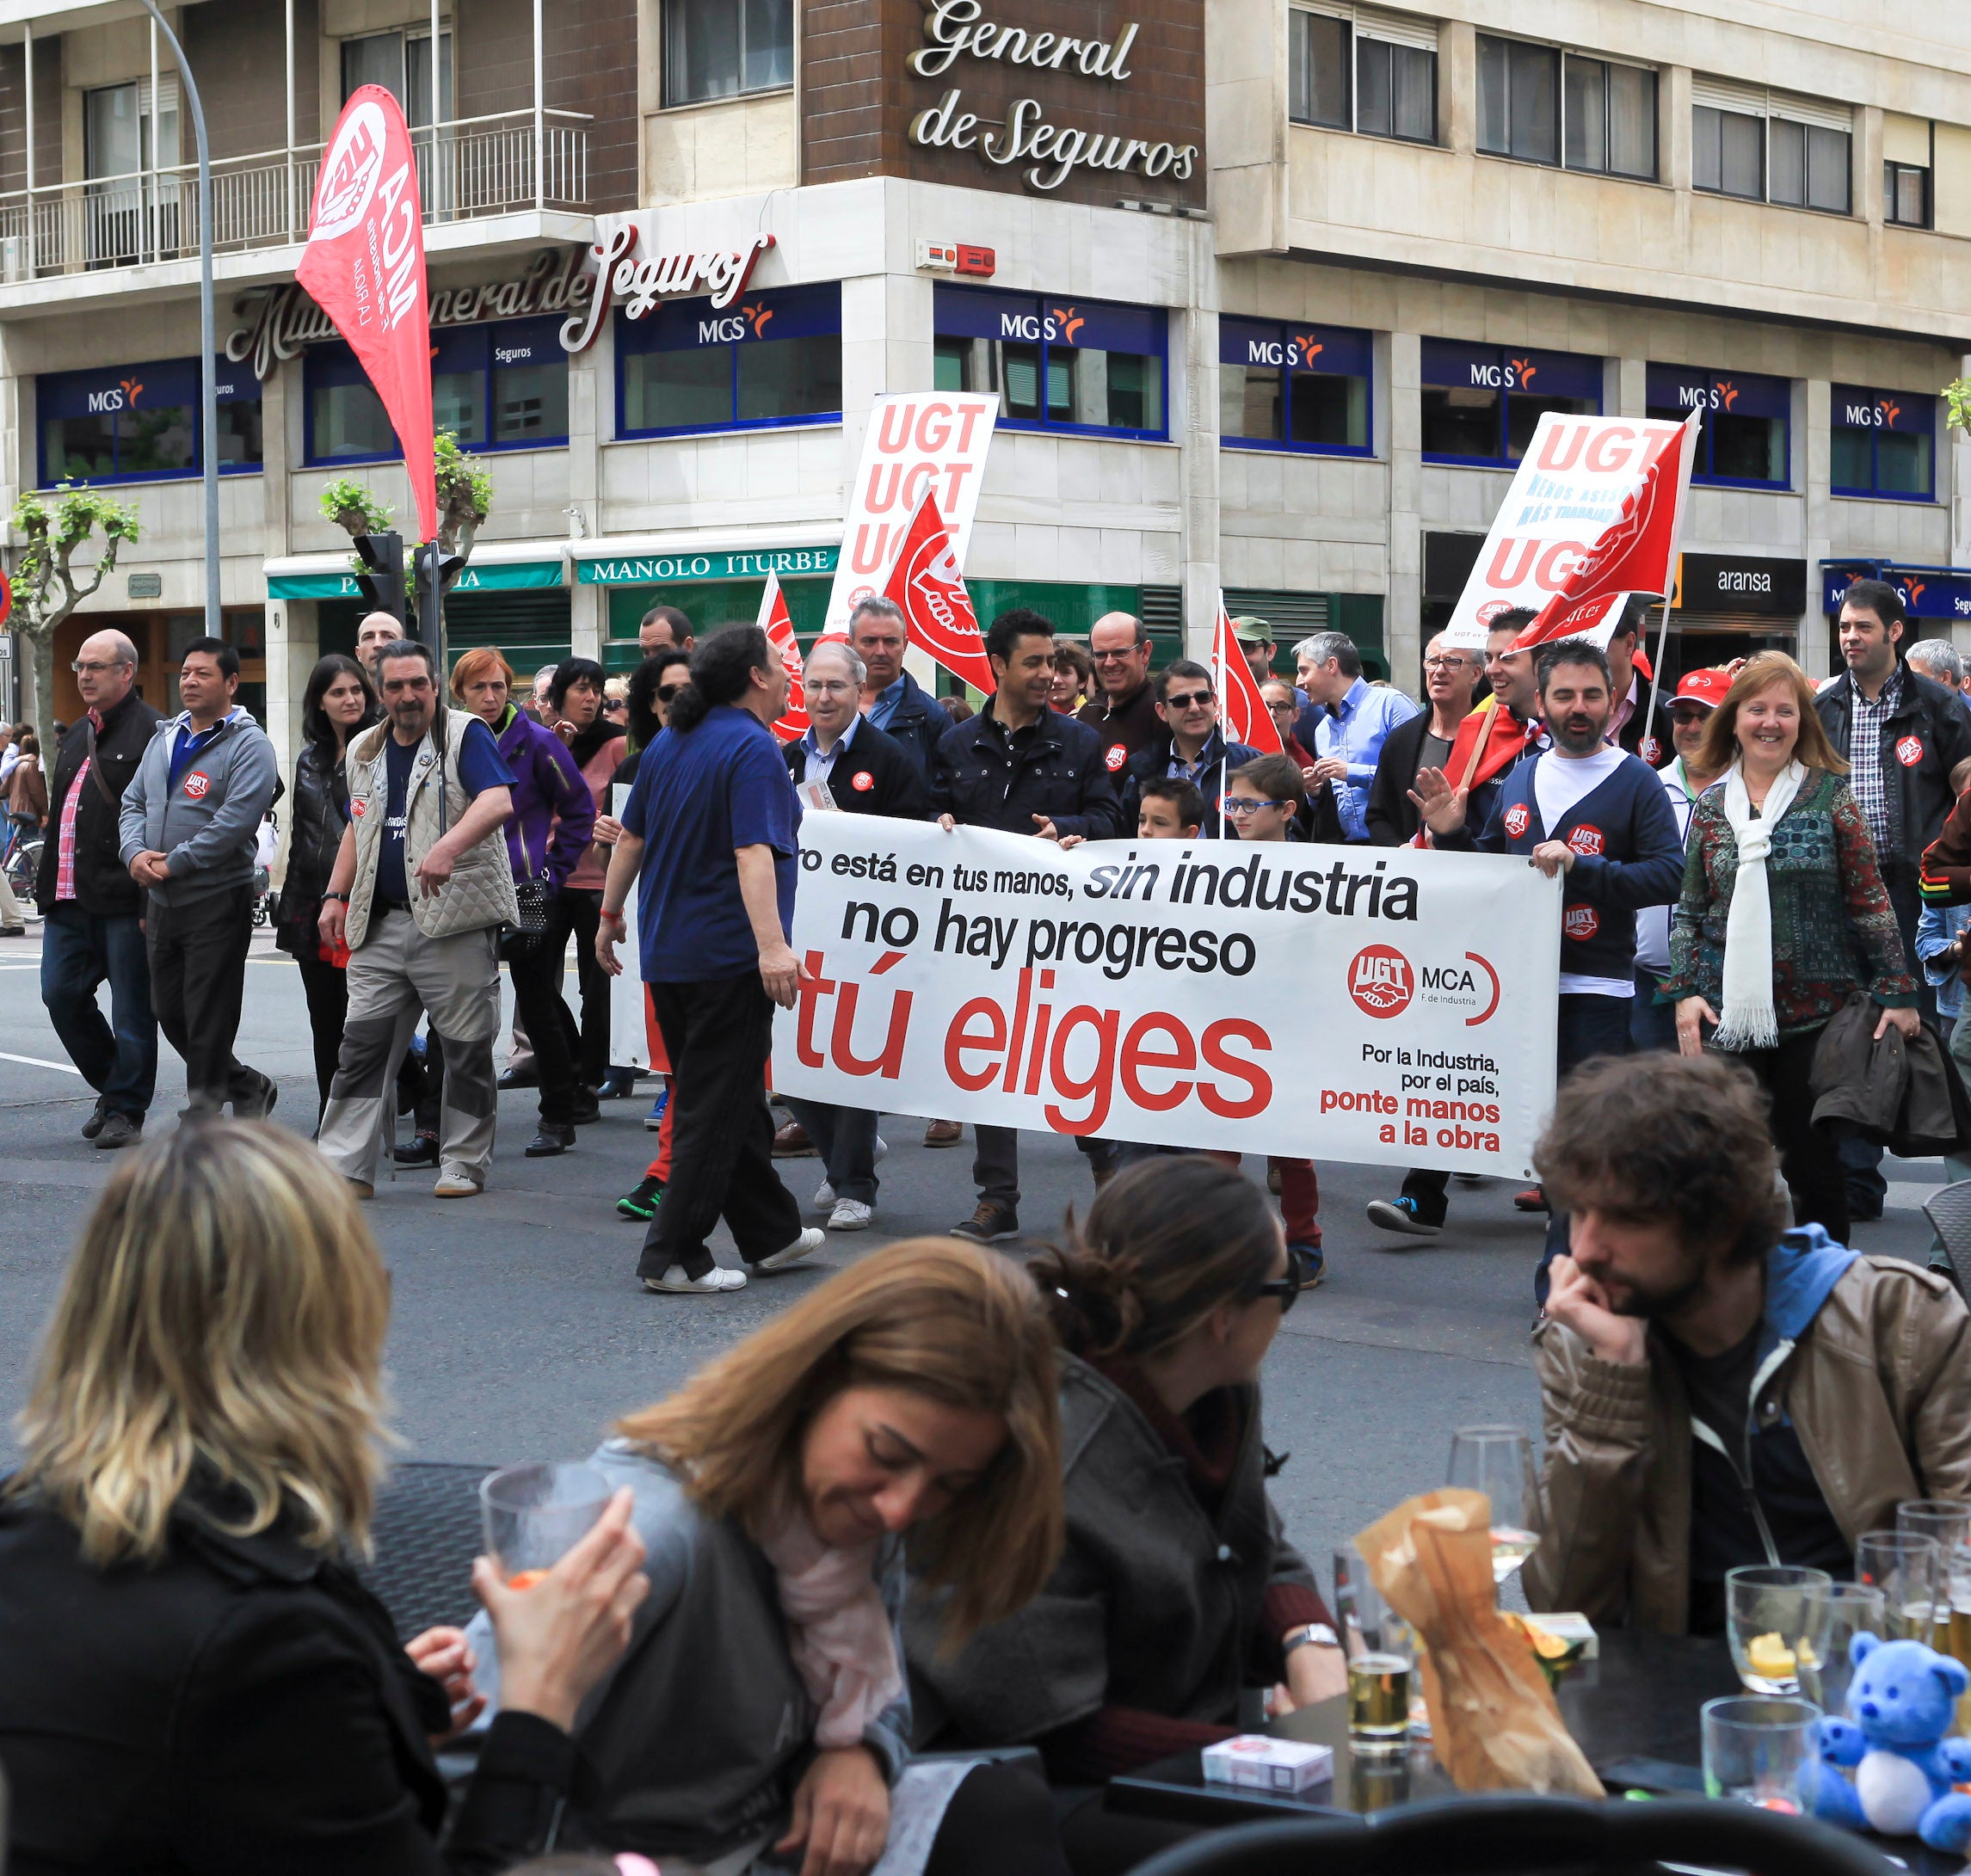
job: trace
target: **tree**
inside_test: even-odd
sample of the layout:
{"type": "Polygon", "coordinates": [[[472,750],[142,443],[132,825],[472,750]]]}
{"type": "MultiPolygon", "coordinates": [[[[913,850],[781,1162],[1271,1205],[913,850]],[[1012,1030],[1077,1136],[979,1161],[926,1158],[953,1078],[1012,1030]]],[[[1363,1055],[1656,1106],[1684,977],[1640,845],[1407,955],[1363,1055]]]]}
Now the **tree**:
{"type": "Polygon", "coordinates": [[[82,602],[96,592],[115,565],[121,544],[138,541],[141,529],[136,509],[86,485],[59,484],[52,508],[38,493],[23,494],[11,516],[11,529],[27,540],[12,575],[14,609],[10,624],[30,647],[35,728],[49,772],[52,773],[54,736],[54,639],[59,628],[82,602]],[[100,526],[104,537],[102,549],[85,583],[79,581],[72,564],[77,551],[90,541],[100,526]]]}

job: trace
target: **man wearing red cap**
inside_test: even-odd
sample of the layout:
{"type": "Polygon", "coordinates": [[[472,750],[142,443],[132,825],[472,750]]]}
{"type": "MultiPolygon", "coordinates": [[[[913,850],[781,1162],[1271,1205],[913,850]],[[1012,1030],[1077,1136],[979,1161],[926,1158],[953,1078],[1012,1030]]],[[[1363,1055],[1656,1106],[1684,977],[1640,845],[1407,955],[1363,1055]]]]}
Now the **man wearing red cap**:
{"type": "MultiPolygon", "coordinates": [[[[1728,690],[1735,671],[1723,667],[1703,667],[1685,674],[1670,705],[1671,737],[1676,753],[1660,773],[1681,838],[1687,837],[1691,813],[1698,797],[1722,777],[1722,771],[1706,768],[1701,752],[1708,723],[1728,690]]],[[[1672,906],[1648,906],[1637,913],[1637,943],[1635,971],[1636,993],[1631,1017],[1631,1040],[1635,1050],[1677,1049],[1674,1005],[1656,1002],[1656,993],[1669,968],[1669,932],[1672,906]]]]}

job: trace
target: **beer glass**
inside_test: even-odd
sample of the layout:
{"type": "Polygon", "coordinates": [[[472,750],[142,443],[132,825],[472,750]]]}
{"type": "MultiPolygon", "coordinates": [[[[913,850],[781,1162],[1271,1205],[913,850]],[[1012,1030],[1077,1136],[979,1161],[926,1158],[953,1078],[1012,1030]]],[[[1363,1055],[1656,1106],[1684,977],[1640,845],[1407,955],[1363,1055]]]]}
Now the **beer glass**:
{"type": "MultiPolygon", "coordinates": [[[[1971,1503],[1945,1499],[1917,1499],[1900,1502],[1896,1510],[1896,1528],[1899,1533],[1933,1537],[1943,1553],[1945,1578],[1940,1581],[1940,1589],[1948,1590],[1949,1558],[1956,1548],[1971,1543],[1971,1503]]],[[[1940,1593],[1936,1607],[1931,1645],[1940,1651],[1956,1653],[1951,1645],[1949,1596],[1940,1593]]]]}
{"type": "Polygon", "coordinates": [[[1352,1547],[1334,1553],[1334,1611],[1347,1661],[1350,1741],[1356,1752],[1407,1749],[1417,1645],[1414,1632],[1383,1599],[1358,1548],[1352,1547]]]}
{"type": "Polygon", "coordinates": [[[1853,1636],[1863,1633],[1882,1637],[1887,1608],[1881,1590],[1853,1584],[1837,1584],[1806,1591],[1806,1628],[1798,1663],[1799,1691],[1830,1716],[1844,1716],[1847,1694],[1855,1670],[1851,1656],[1853,1636]]]}
{"type": "Polygon", "coordinates": [[[1935,1538],[1913,1533],[1879,1530],[1863,1534],[1857,1544],[1855,1579],[1863,1585],[1881,1590],[1886,1600],[1883,1639],[1916,1639],[1930,1645],[1934,1638],[1936,1609],[1943,1598],[1943,1553],[1935,1538]]]}

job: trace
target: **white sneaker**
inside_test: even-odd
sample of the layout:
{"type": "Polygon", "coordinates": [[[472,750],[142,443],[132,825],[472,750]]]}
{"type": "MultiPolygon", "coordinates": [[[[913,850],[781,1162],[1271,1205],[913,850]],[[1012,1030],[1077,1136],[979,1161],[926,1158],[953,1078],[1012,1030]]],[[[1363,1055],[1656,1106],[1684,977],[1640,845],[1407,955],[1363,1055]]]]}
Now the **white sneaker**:
{"type": "Polygon", "coordinates": [[[814,1194],[813,1203],[815,1209],[827,1211],[836,1202],[836,1192],[831,1183],[824,1178],[814,1194]]]}
{"type": "Polygon", "coordinates": [[[449,1160],[443,1165],[440,1176],[433,1187],[434,1196],[440,1198],[458,1198],[479,1196],[483,1190],[483,1182],[461,1163],[449,1160]]]}
{"type": "Polygon", "coordinates": [[[825,1228],[833,1231],[855,1231],[868,1228],[872,1221],[873,1209],[870,1203],[844,1197],[835,1202],[825,1228]]]}
{"type": "Polygon", "coordinates": [[[758,1272],[777,1271],[803,1261],[821,1249],[826,1242],[822,1228],[811,1227],[804,1229],[791,1243],[779,1251],[757,1261],[753,1267],[758,1272]]]}
{"type": "Polygon", "coordinates": [[[661,1277],[643,1279],[643,1289],[650,1293],[687,1295],[717,1295],[736,1291],[747,1286],[748,1277],[742,1271],[716,1266],[697,1279],[687,1276],[681,1264],[669,1265],[661,1277]]]}

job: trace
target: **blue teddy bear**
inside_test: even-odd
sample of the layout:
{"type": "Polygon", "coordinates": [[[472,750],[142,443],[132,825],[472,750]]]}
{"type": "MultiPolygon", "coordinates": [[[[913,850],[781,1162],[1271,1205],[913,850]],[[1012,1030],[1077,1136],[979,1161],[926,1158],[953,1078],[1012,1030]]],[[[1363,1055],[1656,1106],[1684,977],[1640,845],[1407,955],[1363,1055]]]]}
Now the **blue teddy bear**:
{"type": "Polygon", "coordinates": [[[1914,1640],[1882,1641],[1865,1632],[1851,1638],[1851,1658],[1857,1670],[1847,1696],[1847,1719],[1826,1717],[1818,1724],[1819,1759],[1802,1772],[1802,1792],[1813,1815],[1829,1822],[1900,1837],[1914,1834],[1937,1850],[1962,1854],[1971,1842],[1971,1797],[1952,1790],[1957,1781],[1971,1780],[1971,1739],[1943,1738],[1955,1719],[1956,1703],[1971,1684],[1966,1666],[1914,1640]],[[1854,1770],[1852,1784],[1836,1768],[1854,1770]]]}

